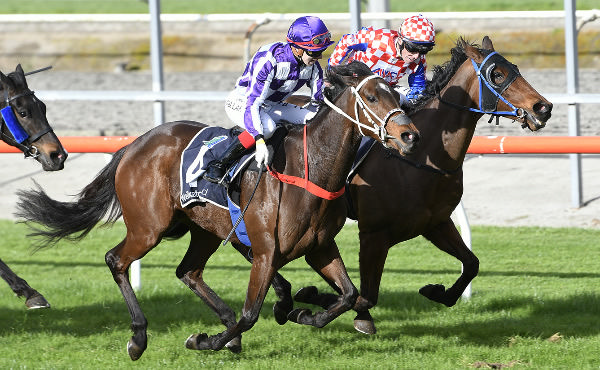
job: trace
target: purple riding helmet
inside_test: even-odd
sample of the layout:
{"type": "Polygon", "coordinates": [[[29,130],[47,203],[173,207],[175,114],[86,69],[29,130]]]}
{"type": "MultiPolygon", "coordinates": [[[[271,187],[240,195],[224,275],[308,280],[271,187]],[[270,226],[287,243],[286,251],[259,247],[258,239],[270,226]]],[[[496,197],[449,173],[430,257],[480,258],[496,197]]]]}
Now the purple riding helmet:
{"type": "Polygon", "coordinates": [[[328,29],[320,18],[313,16],[304,16],[298,18],[293,22],[288,31],[287,38],[288,43],[295,45],[297,47],[302,49],[316,52],[325,50],[329,46],[335,42],[331,40],[331,34],[328,29]]]}

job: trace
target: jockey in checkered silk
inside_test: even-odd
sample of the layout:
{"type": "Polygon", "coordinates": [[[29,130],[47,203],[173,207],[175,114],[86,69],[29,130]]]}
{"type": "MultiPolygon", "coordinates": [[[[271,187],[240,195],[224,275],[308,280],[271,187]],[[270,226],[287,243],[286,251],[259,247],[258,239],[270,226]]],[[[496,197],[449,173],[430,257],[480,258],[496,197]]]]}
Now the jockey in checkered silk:
{"type": "Polygon", "coordinates": [[[247,150],[256,145],[255,159],[259,165],[267,165],[269,161],[267,149],[264,140],[272,135],[278,122],[284,119],[290,123],[303,124],[316,113],[316,105],[301,107],[285,103],[283,101],[304,86],[311,88],[312,100],[322,100],[323,71],[318,61],[322,56],[322,52],[333,43],[330,32],[321,19],[313,16],[305,16],[294,20],[287,33],[287,42],[276,42],[262,46],[247,64],[243,74],[237,81],[234,89],[227,97],[225,107],[228,117],[236,124],[246,128],[229,146],[221,159],[210,163],[204,176],[209,181],[220,182],[224,176],[227,168],[247,150]]]}
{"type": "Polygon", "coordinates": [[[403,104],[420,96],[426,87],[426,60],[425,56],[435,45],[435,32],[433,24],[426,18],[421,15],[415,15],[404,20],[398,31],[385,29],[375,29],[371,27],[363,27],[359,32],[344,35],[337,44],[328,62],[329,66],[334,66],[355,60],[363,62],[375,73],[382,77],[400,93],[400,103],[403,104]],[[399,79],[408,74],[408,87],[398,85],[399,79]]]}

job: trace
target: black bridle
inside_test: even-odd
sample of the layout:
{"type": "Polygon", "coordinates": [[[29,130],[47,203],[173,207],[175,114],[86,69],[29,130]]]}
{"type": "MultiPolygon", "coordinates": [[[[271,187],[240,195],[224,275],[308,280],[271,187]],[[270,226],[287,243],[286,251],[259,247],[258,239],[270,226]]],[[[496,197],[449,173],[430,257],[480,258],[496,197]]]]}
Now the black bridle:
{"type": "Polygon", "coordinates": [[[28,89],[27,91],[10,97],[8,91],[7,85],[4,89],[4,105],[2,108],[10,107],[11,109],[9,113],[14,116],[14,121],[18,127],[28,136],[23,140],[17,140],[7,124],[4,118],[0,115],[0,135],[3,141],[9,144],[16,147],[24,153],[25,157],[30,157],[35,158],[40,155],[37,147],[33,146],[33,143],[40,139],[44,135],[54,130],[48,125],[46,127],[32,134],[27,133],[18,120],[11,105],[11,102],[21,97],[32,95],[36,99],[33,91],[28,89]],[[11,134],[11,135],[5,134],[5,126],[11,134]]]}

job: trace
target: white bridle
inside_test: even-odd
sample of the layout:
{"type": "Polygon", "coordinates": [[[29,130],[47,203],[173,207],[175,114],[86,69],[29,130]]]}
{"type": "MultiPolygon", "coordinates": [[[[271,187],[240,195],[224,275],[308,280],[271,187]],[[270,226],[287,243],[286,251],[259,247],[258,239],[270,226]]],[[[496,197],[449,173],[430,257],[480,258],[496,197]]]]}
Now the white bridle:
{"type": "Polygon", "coordinates": [[[375,112],[366,104],[360,95],[359,92],[363,85],[368,81],[375,78],[382,78],[377,75],[371,75],[364,79],[355,87],[351,86],[350,88],[352,93],[355,97],[355,118],[353,118],[340,109],[324,96],[324,102],[331,108],[357,125],[360,133],[364,136],[363,129],[376,133],[384,145],[384,146],[388,146],[385,144],[388,139],[395,139],[395,137],[388,135],[385,127],[388,121],[393,114],[400,112],[404,115],[404,111],[400,108],[396,108],[389,111],[383,119],[379,118],[375,112]],[[370,124],[370,126],[358,121],[358,110],[359,106],[370,124]],[[375,118],[380,124],[376,123],[373,118],[375,118]]]}

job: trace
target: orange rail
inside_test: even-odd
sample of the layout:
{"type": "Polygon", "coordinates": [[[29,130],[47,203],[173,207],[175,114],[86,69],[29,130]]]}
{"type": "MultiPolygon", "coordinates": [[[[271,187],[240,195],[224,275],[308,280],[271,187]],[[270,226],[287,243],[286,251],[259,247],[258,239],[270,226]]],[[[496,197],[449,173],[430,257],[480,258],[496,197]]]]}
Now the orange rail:
{"type": "MultiPolygon", "coordinates": [[[[70,153],[112,153],[129,144],[135,140],[136,136],[100,136],[96,137],[88,136],[65,136],[59,138],[64,148],[70,153]]],[[[3,142],[0,142],[0,153],[20,153],[20,150],[14,147],[10,146],[3,142]]]]}
{"type": "Polygon", "coordinates": [[[519,154],[532,154],[536,153],[547,154],[576,153],[600,153],[600,136],[541,136],[537,137],[533,136],[475,136],[468,149],[468,153],[477,154],[506,154],[510,153],[519,154]]]}
{"type": "MultiPolygon", "coordinates": [[[[565,136],[474,136],[467,153],[476,154],[537,154],[590,153],[600,153],[600,136],[581,136],[577,137],[565,136]]],[[[136,139],[134,136],[111,136],[101,137],[79,136],[67,136],[58,138],[69,153],[112,153],[136,139]]],[[[19,153],[19,150],[0,141],[0,153],[19,153]]]]}

